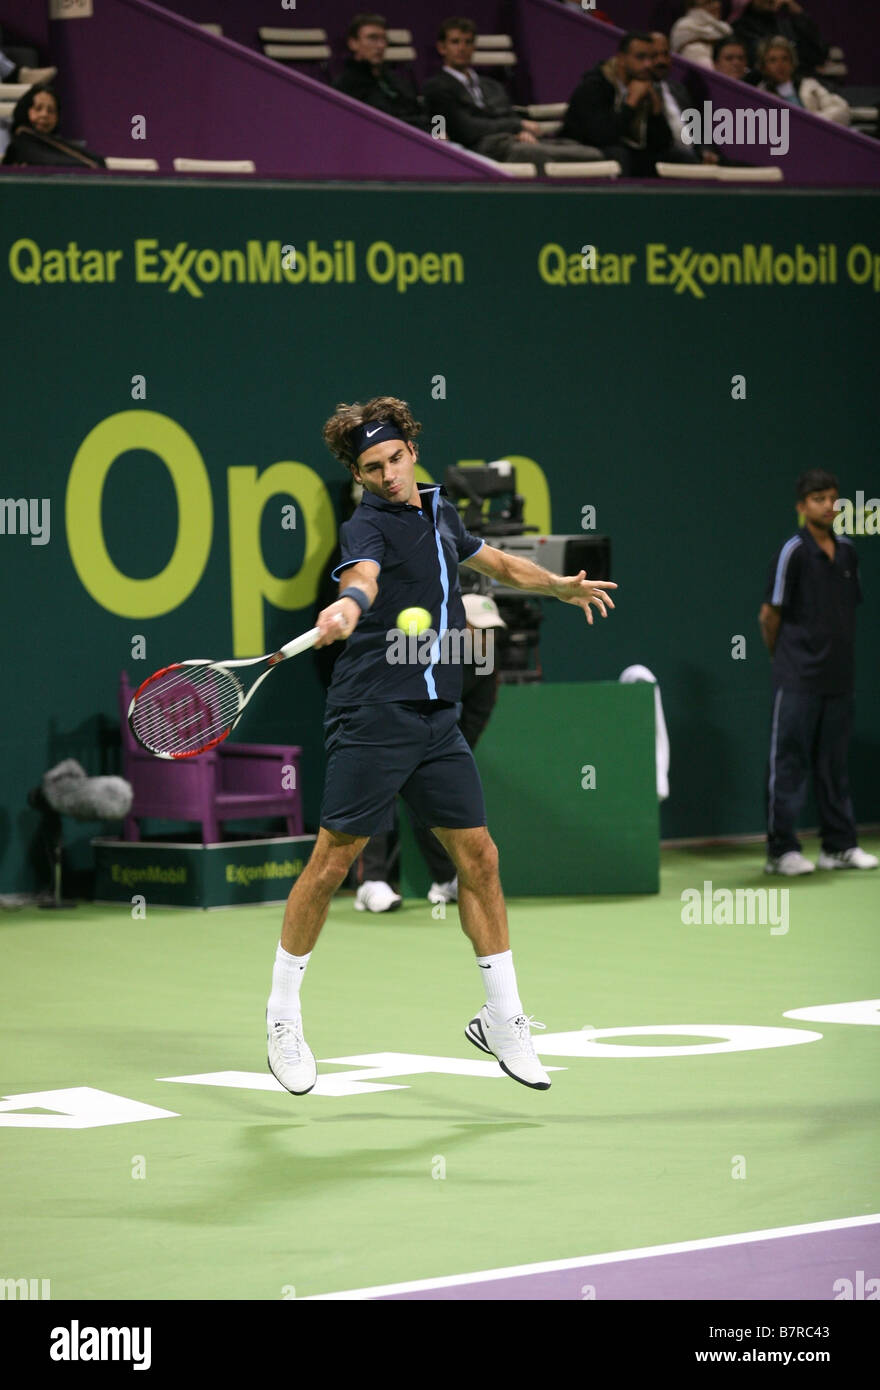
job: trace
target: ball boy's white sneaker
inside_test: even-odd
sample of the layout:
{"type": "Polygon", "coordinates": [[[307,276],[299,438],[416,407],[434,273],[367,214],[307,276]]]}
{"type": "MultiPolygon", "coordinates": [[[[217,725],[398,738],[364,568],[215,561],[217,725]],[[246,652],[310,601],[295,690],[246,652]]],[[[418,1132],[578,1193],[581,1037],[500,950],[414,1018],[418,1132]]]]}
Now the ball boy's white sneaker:
{"type": "Polygon", "coordinates": [[[878,858],[856,846],[841,852],[831,854],[821,851],[818,861],[818,868],[823,869],[872,869],[878,867],[878,858]]]}
{"type": "Polygon", "coordinates": [[[403,900],[401,896],[395,892],[388,883],[381,881],[366,881],[357,890],[354,905],[356,910],[361,911],[368,910],[375,913],[395,910],[401,906],[403,900]]]}
{"type": "Polygon", "coordinates": [[[542,1029],[546,1026],[520,1014],[505,1021],[493,1021],[485,1004],[466,1027],[465,1035],[477,1048],[496,1057],[504,1072],[513,1079],[535,1089],[545,1090],[550,1088],[551,1083],[536,1054],[530,1033],[531,1026],[542,1029]]]}
{"type": "Polygon", "coordinates": [[[432,882],[427,895],[428,901],[434,904],[456,902],[458,895],[457,874],[452,880],[442,883],[432,882]]]}
{"type": "Polygon", "coordinates": [[[770,857],[766,862],[764,872],[770,874],[778,874],[786,876],[796,876],[814,872],[815,868],[814,864],[797,851],[790,851],[777,858],[770,857]]]}

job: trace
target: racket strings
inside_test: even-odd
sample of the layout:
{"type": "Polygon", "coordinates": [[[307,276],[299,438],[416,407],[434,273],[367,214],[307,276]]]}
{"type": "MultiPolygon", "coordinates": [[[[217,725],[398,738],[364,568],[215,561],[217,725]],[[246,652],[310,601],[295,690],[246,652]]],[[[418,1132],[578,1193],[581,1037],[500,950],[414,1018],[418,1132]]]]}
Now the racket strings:
{"type": "Polygon", "coordinates": [[[137,737],[153,750],[171,754],[193,752],[221,736],[233,723],[241,708],[243,688],[238,679],[225,668],[208,665],[166,672],[148,686],[137,699],[132,715],[132,727],[137,737]]]}

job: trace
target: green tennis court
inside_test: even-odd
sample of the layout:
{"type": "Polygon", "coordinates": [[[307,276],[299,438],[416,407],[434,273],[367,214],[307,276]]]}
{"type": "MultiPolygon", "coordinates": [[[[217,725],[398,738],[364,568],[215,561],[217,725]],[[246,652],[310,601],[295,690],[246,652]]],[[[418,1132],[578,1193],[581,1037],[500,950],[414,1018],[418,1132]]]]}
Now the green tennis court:
{"type": "MultiPolygon", "coordinates": [[[[876,872],[817,873],[808,879],[765,878],[761,846],[663,851],[660,896],[509,900],[512,944],[524,1006],[547,1030],[534,1036],[554,1083],[546,1094],[517,1085],[467,1043],[462,1030],[482,1001],[480,982],[453,906],[443,922],[415,898],[389,917],[355,913],[351,895],[337,896],[303,988],[305,1032],[319,1063],[319,1085],[303,1099],[287,1095],[267,1072],[263,1017],[281,914],[272,906],[201,913],[148,907],[145,921],[119,907],[86,905],[59,914],[28,909],[3,914],[3,1169],[0,1277],[51,1281],[52,1299],[278,1299],[391,1288],[488,1271],[556,1263],[872,1216],[880,1207],[877,1167],[877,940],[880,881],[876,872]],[[754,889],[747,922],[684,922],[682,893],[722,904],[725,890],[754,889]],[[836,1004],[835,1022],[785,1016],[836,1004]]],[[[833,1279],[880,1273],[875,1223],[860,1223],[860,1246],[835,1250],[812,1267],[831,1299],[833,1279]]],[[[798,1298],[802,1268],[788,1259],[770,1296],[798,1298]]],[[[630,1257],[622,1289],[635,1289],[644,1261],[630,1257]]]]}

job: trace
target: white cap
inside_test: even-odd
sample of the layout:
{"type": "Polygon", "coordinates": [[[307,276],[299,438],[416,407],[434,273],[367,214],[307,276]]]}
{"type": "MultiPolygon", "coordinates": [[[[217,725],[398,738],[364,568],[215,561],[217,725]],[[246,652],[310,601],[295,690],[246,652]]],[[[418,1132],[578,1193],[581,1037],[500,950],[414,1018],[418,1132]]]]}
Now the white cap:
{"type": "Polygon", "coordinates": [[[476,628],[508,627],[502,618],[495,602],[489,595],[477,593],[470,593],[463,596],[463,601],[467,620],[470,625],[476,628]]]}

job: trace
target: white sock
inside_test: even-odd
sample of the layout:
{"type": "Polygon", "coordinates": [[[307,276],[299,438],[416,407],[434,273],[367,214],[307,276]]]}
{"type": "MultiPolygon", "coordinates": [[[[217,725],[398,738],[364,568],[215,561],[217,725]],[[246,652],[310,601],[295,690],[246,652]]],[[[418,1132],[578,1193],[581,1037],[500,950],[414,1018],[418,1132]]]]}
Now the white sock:
{"type": "Polygon", "coordinates": [[[486,956],[477,956],[477,963],[480,968],[486,993],[489,1012],[497,1018],[507,1020],[524,1012],[518,992],[515,971],[512,958],[512,951],[509,949],[502,953],[486,956]]]}
{"type": "Polygon", "coordinates": [[[281,1021],[292,1021],[298,1019],[301,1013],[300,994],[300,987],[311,952],[303,956],[297,956],[287,953],[279,943],[273,968],[272,989],[267,1008],[267,1016],[269,1024],[281,1021]]]}

